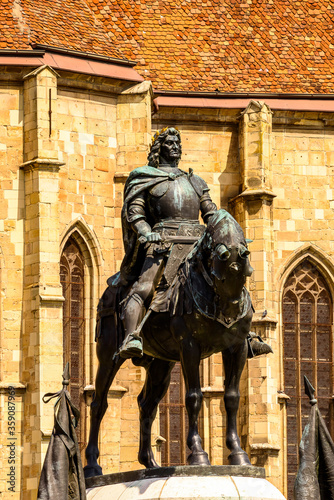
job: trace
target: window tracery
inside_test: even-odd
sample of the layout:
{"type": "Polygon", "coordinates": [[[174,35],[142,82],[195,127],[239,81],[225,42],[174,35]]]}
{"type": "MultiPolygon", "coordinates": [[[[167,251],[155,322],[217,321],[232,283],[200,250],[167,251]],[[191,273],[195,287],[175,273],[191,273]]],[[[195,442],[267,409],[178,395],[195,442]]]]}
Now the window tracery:
{"type": "Polygon", "coordinates": [[[60,279],[63,289],[64,302],[63,309],[63,352],[64,366],[68,360],[70,364],[70,383],[69,390],[72,400],[76,407],[80,410],[81,416],[77,430],[78,441],[81,451],[85,446],[85,413],[84,390],[85,373],[84,352],[85,346],[84,335],[85,329],[84,306],[84,258],[78,246],[71,237],[66,244],[63,251],[60,262],[60,279]]]}
{"type": "Polygon", "coordinates": [[[307,376],[315,388],[319,408],[333,437],[333,410],[332,406],[333,384],[333,370],[332,301],[329,289],[323,277],[310,260],[306,259],[291,273],[285,285],[283,296],[283,334],[284,356],[284,374],[285,392],[290,398],[287,405],[288,487],[288,499],[293,498],[293,485],[298,466],[298,449],[303,430],[307,422],[310,409],[309,400],[304,391],[303,376],[307,376]]]}

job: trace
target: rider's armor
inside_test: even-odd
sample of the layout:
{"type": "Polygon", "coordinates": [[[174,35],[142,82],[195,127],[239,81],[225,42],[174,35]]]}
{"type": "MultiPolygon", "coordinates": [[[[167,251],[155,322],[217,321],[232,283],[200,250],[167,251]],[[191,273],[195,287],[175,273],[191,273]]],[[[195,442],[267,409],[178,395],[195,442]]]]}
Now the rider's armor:
{"type": "MultiPolygon", "coordinates": [[[[126,345],[128,345],[128,338],[130,334],[136,341],[140,341],[139,336],[138,323],[141,316],[140,312],[147,308],[157,286],[169,286],[176,274],[179,265],[191,249],[192,243],[173,244],[173,242],[164,241],[166,237],[177,236],[191,236],[198,239],[204,231],[204,227],[199,221],[200,212],[204,222],[207,223],[209,218],[217,209],[209,194],[209,189],[205,181],[191,171],[187,173],[175,167],[160,166],[159,168],[170,175],[165,180],[142,192],[130,202],[127,214],[127,220],[135,230],[138,223],[145,221],[150,227],[152,232],[160,234],[162,241],[146,243],[146,255],[141,273],[124,302],[122,315],[127,336],[126,345]]],[[[122,348],[120,352],[124,357],[128,357],[128,352],[122,348]]]]}
{"type": "MultiPolygon", "coordinates": [[[[216,205],[212,202],[207,185],[201,178],[191,172],[188,174],[177,168],[165,167],[160,167],[160,169],[170,174],[168,179],[152,187],[147,193],[145,192],[140,195],[131,202],[128,211],[128,222],[134,223],[144,219],[151,227],[153,231],[165,235],[174,235],[180,224],[189,224],[195,228],[187,233],[189,236],[198,234],[199,218],[200,211],[205,224],[208,219],[217,209],[216,205]],[[174,225],[170,226],[173,221],[174,225]]],[[[148,255],[153,251],[156,253],[163,253],[169,250],[171,244],[155,243],[148,250],[148,255]]]]}

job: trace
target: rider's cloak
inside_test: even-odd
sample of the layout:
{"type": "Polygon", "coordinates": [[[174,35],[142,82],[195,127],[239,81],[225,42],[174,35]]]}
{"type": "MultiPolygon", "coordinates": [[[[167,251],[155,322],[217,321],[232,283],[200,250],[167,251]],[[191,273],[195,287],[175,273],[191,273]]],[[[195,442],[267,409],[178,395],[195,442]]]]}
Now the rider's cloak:
{"type": "MultiPolygon", "coordinates": [[[[171,174],[157,168],[149,166],[146,166],[137,168],[131,172],[125,184],[124,191],[124,202],[122,210],[122,226],[123,242],[125,253],[121,266],[120,273],[120,280],[123,285],[127,285],[132,283],[137,280],[142,268],[145,259],[146,251],[146,245],[139,243],[137,234],[133,229],[128,219],[128,212],[129,204],[139,195],[144,191],[170,178],[174,178],[174,174],[171,174]]],[[[109,280],[114,284],[119,281],[116,277],[119,277],[118,273],[109,280]]]]}

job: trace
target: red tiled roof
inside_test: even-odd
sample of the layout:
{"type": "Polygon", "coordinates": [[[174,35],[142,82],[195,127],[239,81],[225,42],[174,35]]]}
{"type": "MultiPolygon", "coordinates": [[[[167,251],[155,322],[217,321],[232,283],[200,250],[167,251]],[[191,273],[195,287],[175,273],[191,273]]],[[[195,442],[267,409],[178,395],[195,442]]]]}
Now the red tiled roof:
{"type": "Polygon", "coordinates": [[[156,0],[86,0],[95,16],[102,21],[109,35],[114,37],[126,58],[139,61],[136,70],[152,82],[156,90],[242,92],[316,93],[333,93],[334,59],[334,4],[332,0],[176,0],[172,1],[156,0]]]}
{"type": "Polygon", "coordinates": [[[0,13],[0,49],[31,49],[31,44],[35,43],[53,46],[61,48],[93,53],[119,59],[125,58],[112,40],[111,36],[107,35],[101,23],[94,15],[85,0],[1,0],[0,13]]]}
{"type": "Polygon", "coordinates": [[[35,43],[123,59],[137,60],[136,70],[146,79],[152,80],[155,90],[193,91],[200,92],[216,91],[223,92],[332,94],[334,73],[334,5],[333,0],[121,0],[1,0],[0,15],[0,49],[28,49],[35,43]]]}

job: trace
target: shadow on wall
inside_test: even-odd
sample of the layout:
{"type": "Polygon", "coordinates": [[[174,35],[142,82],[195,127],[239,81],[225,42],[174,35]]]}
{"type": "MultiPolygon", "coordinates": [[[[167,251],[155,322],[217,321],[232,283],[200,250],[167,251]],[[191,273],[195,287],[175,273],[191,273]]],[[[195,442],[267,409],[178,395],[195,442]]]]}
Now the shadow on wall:
{"type": "Polygon", "coordinates": [[[226,159],[226,166],[219,176],[218,179],[220,186],[220,207],[228,210],[228,203],[230,199],[236,197],[241,191],[241,179],[240,164],[238,140],[238,127],[233,127],[226,159]]]}

